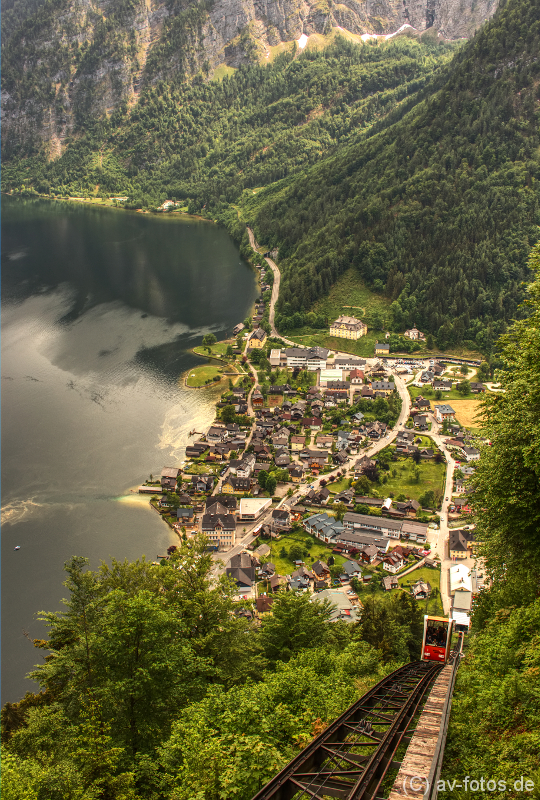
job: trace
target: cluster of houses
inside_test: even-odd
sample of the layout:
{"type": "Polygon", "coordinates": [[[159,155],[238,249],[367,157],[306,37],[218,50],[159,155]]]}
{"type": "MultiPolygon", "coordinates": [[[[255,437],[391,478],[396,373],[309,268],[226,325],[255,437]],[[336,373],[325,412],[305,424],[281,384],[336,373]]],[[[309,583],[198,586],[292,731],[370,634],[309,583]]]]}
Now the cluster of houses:
{"type": "MultiPolygon", "coordinates": [[[[275,564],[266,560],[270,552],[269,546],[262,544],[252,554],[245,551],[230,558],[226,568],[226,574],[236,582],[239,596],[251,595],[254,585],[259,581],[266,581],[267,592],[256,598],[258,617],[271,612],[273,597],[278,591],[298,591],[312,593],[312,601],[317,602],[329,599],[331,606],[331,621],[341,620],[354,623],[360,619],[362,605],[356,593],[350,589],[348,591],[332,588],[332,580],[329,566],[325,562],[317,560],[308,569],[302,561],[295,562],[294,567],[290,574],[283,576],[277,574],[275,564]]],[[[360,565],[356,561],[348,560],[342,566],[342,573],[336,583],[346,588],[351,578],[356,577],[362,580],[360,565]]],[[[370,574],[364,582],[371,580],[370,574]]]]}
{"type": "Polygon", "coordinates": [[[386,556],[390,548],[390,539],[413,541],[423,545],[427,540],[427,525],[410,519],[394,519],[351,512],[345,512],[342,522],[324,512],[307,517],[302,523],[305,530],[339,552],[353,548],[360,552],[362,560],[371,563],[386,556]]]}
{"type": "MultiPolygon", "coordinates": [[[[330,374],[325,374],[322,384],[305,391],[291,388],[289,384],[276,385],[269,388],[267,405],[258,387],[252,392],[253,419],[245,419],[248,408],[247,391],[241,387],[235,387],[218,403],[218,407],[232,406],[236,414],[244,417],[245,424],[216,422],[196,440],[188,443],[185,460],[213,466],[206,474],[180,476],[178,468],[164,468],[161,478],[161,492],[175,492],[183,496],[182,508],[178,509],[177,529],[189,532],[202,529],[216,549],[223,551],[232,548],[236,541],[235,526],[241,523],[257,521],[268,512],[272,500],[265,496],[259,480],[260,472],[275,470],[281,482],[300,483],[307,474],[318,475],[322,471],[346,465],[350,456],[358,454],[365,441],[377,441],[387,435],[387,424],[378,421],[366,422],[361,412],[341,421],[347,425],[347,430],[323,431],[326,411],[341,403],[355,402],[358,396],[372,399],[386,397],[396,389],[382,365],[377,363],[367,376],[366,361],[349,356],[334,359],[330,374]],[[201,495],[236,498],[239,505],[230,513],[225,513],[222,503],[217,505],[213,513],[204,511],[204,520],[197,515],[198,505],[192,499],[201,495]],[[348,372],[357,385],[343,379],[348,372]],[[221,472],[217,476],[216,467],[222,466],[221,472]]],[[[320,348],[309,350],[292,348],[295,352],[285,351],[287,359],[314,359],[320,356],[327,357],[328,351],[320,352],[320,348]]],[[[250,336],[264,344],[266,334],[260,327],[250,336]]],[[[167,507],[167,500],[161,500],[162,509],[167,507]]]]}
{"type": "MultiPolygon", "coordinates": [[[[446,368],[445,365],[439,362],[433,361],[428,368],[422,371],[418,379],[421,384],[431,386],[434,390],[449,391],[456,388],[459,381],[452,380],[451,378],[443,378],[442,376],[446,368]]],[[[482,382],[470,381],[471,392],[475,394],[484,393],[488,389],[482,382]]]]}
{"type": "MultiPolygon", "coordinates": [[[[266,591],[262,598],[257,597],[257,609],[259,614],[270,613],[274,595],[279,591],[297,591],[313,593],[312,600],[316,602],[326,599],[330,601],[332,608],[331,620],[357,621],[361,617],[362,604],[351,585],[353,579],[366,586],[374,579],[371,571],[364,571],[366,563],[381,565],[390,575],[382,577],[381,584],[386,592],[399,587],[398,579],[395,574],[407,564],[411,555],[418,561],[425,558],[425,553],[415,548],[399,545],[375,559],[368,553],[351,548],[351,555],[340,565],[341,572],[332,580],[330,567],[322,560],[314,561],[308,569],[302,560],[294,562],[294,569],[287,575],[279,575],[273,562],[267,560],[271,553],[268,544],[261,544],[252,553],[245,551],[232,557],[226,566],[226,574],[235,581],[239,596],[251,595],[256,584],[261,581],[266,582],[266,591]]],[[[431,585],[420,579],[412,585],[410,590],[415,599],[423,599],[431,595],[431,585]]],[[[429,565],[436,566],[431,560],[429,565]]]]}

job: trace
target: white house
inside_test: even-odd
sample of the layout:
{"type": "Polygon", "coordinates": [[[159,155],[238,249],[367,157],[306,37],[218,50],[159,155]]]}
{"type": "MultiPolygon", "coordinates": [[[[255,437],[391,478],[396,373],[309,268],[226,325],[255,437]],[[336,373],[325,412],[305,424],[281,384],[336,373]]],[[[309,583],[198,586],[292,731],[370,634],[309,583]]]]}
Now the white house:
{"type": "Polygon", "coordinates": [[[441,423],[445,420],[455,420],[455,411],[450,405],[446,404],[436,405],[435,404],[434,409],[435,418],[438,423],[441,423]]]}
{"type": "Polygon", "coordinates": [[[394,574],[405,565],[404,559],[399,555],[392,551],[390,551],[384,556],[382,563],[384,569],[394,574]]]}

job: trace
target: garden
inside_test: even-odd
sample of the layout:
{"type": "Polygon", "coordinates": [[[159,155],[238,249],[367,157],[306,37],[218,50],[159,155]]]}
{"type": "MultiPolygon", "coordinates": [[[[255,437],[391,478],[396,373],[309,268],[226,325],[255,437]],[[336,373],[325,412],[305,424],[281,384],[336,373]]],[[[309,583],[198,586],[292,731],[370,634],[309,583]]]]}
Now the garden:
{"type": "Polygon", "coordinates": [[[275,565],[277,575],[287,575],[296,569],[293,561],[303,559],[308,569],[313,562],[320,560],[328,564],[328,560],[332,557],[335,565],[342,565],[348,558],[338,555],[333,555],[330,548],[298,526],[290,532],[283,534],[279,540],[268,541],[263,539],[262,542],[270,546],[272,552],[266,557],[266,562],[271,562],[275,565]]]}

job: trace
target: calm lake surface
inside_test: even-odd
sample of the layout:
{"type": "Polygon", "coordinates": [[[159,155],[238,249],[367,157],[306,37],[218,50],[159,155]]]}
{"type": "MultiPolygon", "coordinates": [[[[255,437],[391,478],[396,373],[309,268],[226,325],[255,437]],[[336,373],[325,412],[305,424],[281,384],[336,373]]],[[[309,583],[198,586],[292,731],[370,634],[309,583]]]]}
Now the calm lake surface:
{"type": "Polygon", "coordinates": [[[41,610],[60,610],[65,595],[63,564],[71,555],[85,555],[95,569],[101,560],[147,557],[152,560],[175,540],[145,499],[129,491],[152,473],[157,476],[165,465],[175,466],[183,460],[188,431],[211,423],[218,388],[187,390],[179,376],[202,360],[188,352],[209,331],[222,338],[247,315],[256,295],[255,277],[226,232],[208,222],[147,215],[52,201],[3,198],[2,203],[2,596],[2,702],[14,701],[37,686],[24,676],[44,655],[28,640],[45,636],[45,629],[34,617],[41,610]]]}

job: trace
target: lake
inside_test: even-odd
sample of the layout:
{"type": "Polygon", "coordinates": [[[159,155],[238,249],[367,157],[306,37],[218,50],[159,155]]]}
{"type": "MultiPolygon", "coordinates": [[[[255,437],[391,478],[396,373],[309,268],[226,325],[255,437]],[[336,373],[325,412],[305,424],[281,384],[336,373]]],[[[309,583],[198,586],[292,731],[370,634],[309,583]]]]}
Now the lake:
{"type": "Polygon", "coordinates": [[[224,386],[198,390],[186,389],[180,376],[202,360],[189,352],[209,331],[224,339],[248,314],[257,293],[254,274],[225,230],[203,220],[154,215],[52,201],[4,197],[2,203],[2,614],[2,703],[16,700],[37,686],[24,675],[44,657],[30,642],[47,634],[34,615],[41,610],[60,610],[65,595],[63,564],[72,555],[87,556],[93,569],[103,560],[146,557],[153,561],[175,539],[145,498],[130,491],[151,474],[159,475],[163,466],[177,466],[183,459],[189,430],[211,424],[215,399],[224,386]]]}

